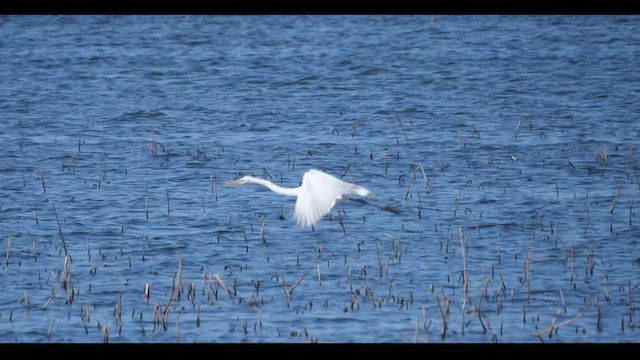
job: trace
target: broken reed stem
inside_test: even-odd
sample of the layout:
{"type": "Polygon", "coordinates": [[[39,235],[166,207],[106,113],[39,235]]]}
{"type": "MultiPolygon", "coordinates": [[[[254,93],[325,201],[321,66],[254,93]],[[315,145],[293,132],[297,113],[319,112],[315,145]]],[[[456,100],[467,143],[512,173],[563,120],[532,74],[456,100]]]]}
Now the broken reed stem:
{"type": "Polygon", "coordinates": [[[455,200],[455,204],[453,217],[455,218],[457,213],[457,211],[459,204],[461,196],[461,190],[459,190],[459,193],[456,199],[455,200]]]}
{"type": "Polygon", "coordinates": [[[170,200],[169,189],[167,188],[166,192],[167,208],[167,215],[170,216],[170,200]]]}
{"type": "Polygon", "coordinates": [[[465,246],[462,230],[460,225],[459,227],[459,232],[460,244],[462,253],[463,265],[463,271],[464,291],[464,295],[462,307],[462,334],[464,335],[465,310],[468,294],[468,279],[467,266],[465,246]]]}
{"type": "Polygon", "coordinates": [[[51,340],[52,328],[55,321],[56,320],[52,320],[50,323],[49,327],[48,328],[47,336],[48,338],[48,342],[52,341],[51,340]]]}
{"type": "Polygon", "coordinates": [[[527,253],[527,256],[525,260],[524,271],[524,276],[527,282],[527,304],[531,303],[530,302],[530,264],[531,250],[529,249],[527,253]]]}
{"type": "Polygon", "coordinates": [[[24,294],[24,302],[27,309],[28,311],[30,308],[30,306],[28,298],[27,292],[25,289],[24,294]]]}
{"type": "Polygon", "coordinates": [[[586,214],[586,218],[587,217],[585,226],[584,235],[586,236],[588,228],[590,221],[588,209],[585,205],[586,214]]]}
{"type": "Polygon", "coordinates": [[[145,303],[147,303],[149,302],[150,292],[150,287],[149,283],[145,283],[144,290],[144,299],[145,303]]]}
{"type": "Polygon", "coordinates": [[[605,275],[604,282],[604,294],[605,298],[609,304],[610,302],[611,304],[611,299],[609,293],[607,283],[607,278],[605,275]]]}
{"type": "Polygon", "coordinates": [[[41,162],[41,167],[40,174],[41,182],[44,194],[45,192],[46,194],[46,188],[44,178],[44,161],[41,162]]]}
{"type": "Polygon", "coordinates": [[[67,285],[69,274],[69,256],[67,256],[66,255],[65,260],[63,271],[60,288],[61,286],[61,288],[66,291],[67,289],[67,285]]]}
{"type": "Polygon", "coordinates": [[[482,236],[480,231],[479,226],[477,223],[475,216],[474,214],[473,218],[473,222],[477,230],[478,234],[478,236],[482,236]]]}
{"type": "Polygon", "coordinates": [[[210,173],[210,178],[211,184],[212,194],[214,197],[216,202],[218,202],[218,198],[217,183],[215,176],[214,177],[212,173],[210,173]]]}
{"type": "Polygon", "coordinates": [[[38,216],[37,207],[36,202],[34,197],[34,218],[37,225],[39,225],[38,216]]]}
{"type": "Polygon", "coordinates": [[[612,204],[611,208],[609,212],[612,214],[613,214],[615,207],[620,196],[621,191],[621,187],[619,183],[617,186],[616,194],[612,204]]]}
{"type": "Polygon", "coordinates": [[[596,315],[597,319],[596,328],[598,332],[602,331],[601,311],[600,309],[599,300],[599,292],[598,290],[596,297],[596,315]]]}
{"type": "Polygon", "coordinates": [[[352,287],[351,276],[353,263],[356,255],[355,253],[352,257],[348,271],[348,284],[351,292],[352,291],[353,291],[352,287]]]}
{"type": "MultiPolygon", "coordinates": [[[[181,279],[181,268],[182,264],[181,259],[179,256],[178,271],[174,276],[172,282],[172,288],[170,296],[167,304],[163,312],[164,317],[168,317],[169,311],[170,311],[170,307],[173,301],[174,295],[177,290],[178,294],[178,298],[180,299],[181,285],[182,280],[181,279]]],[[[164,323],[164,318],[163,321],[164,323]]]]}
{"type": "Polygon", "coordinates": [[[43,304],[42,310],[46,310],[48,306],[53,299],[57,294],[58,290],[59,292],[60,287],[56,288],[55,288],[50,297],[44,305],[43,304]]]}
{"type": "Polygon", "coordinates": [[[564,313],[566,314],[567,312],[566,304],[562,290],[563,289],[559,289],[560,294],[563,308],[564,313]]]}
{"type": "Polygon", "coordinates": [[[8,266],[9,262],[10,254],[11,250],[12,234],[10,233],[9,232],[8,237],[7,251],[6,262],[6,266],[8,266]]]}
{"type": "Polygon", "coordinates": [[[104,324],[102,328],[103,336],[103,343],[108,343],[109,336],[108,331],[107,324],[104,324]]]}
{"type": "Polygon", "coordinates": [[[573,285],[574,272],[575,268],[575,260],[574,245],[572,242],[571,251],[571,270],[570,283],[573,285]]]}
{"type": "Polygon", "coordinates": [[[375,244],[376,250],[377,259],[378,263],[379,273],[380,278],[382,278],[383,277],[382,266],[379,251],[377,243],[375,244]]]}
{"type": "Polygon", "coordinates": [[[149,218],[148,209],[148,197],[149,196],[145,197],[145,215],[147,219],[149,218]]]}
{"type": "Polygon", "coordinates": [[[230,298],[231,299],[233,299],[233,292],[229,290],[229,289],[223,281],[220,275],[219,274],[215,274],[214,276],[216,280],[217,283],[226,291],[230,298]]]}
{"type": "Polygon", "coordinates": [[[300,283],[313,266],[316,262],[321,256],[325,250],[327,248],[323,248],[316,256],[306,269],[302,275],[298,280],[289,290],[290,297],[294,290],[300,283]]]}
{"type": "Polygon", "coordinates": [[[90,245],[90,239],[92,234],[92,230],[91,229],[87,239],[87,243],[86,245],[87,249],[88,259],[91,260],[90,245]]]}
{"type": "Polygon", "coordinates": [[[558,329],[561,327],[566,325],[579,319],[586,313],[589,308],[591,304],[590,303],[585,306],[585,307],[582,312],[581,312],[574,317],[558,324],[556,326],[555,322],[556,316],[554,316],[551,322],[551,324],[549,328],[538,332],[533,335],[539,338],[543,335],[545,334],[549,334],[549,338],[551,338],[553,331],[558,329]]]}
{"type": "Polygon", "coordinates": [[[116,317],[116,324],[122,326],[122,294],[120,291],[118,294],[118,302],[115,309],[114,314],[116,317]]]}
{"type": "Polygon", "coordinates": [[[265,223],[265,219],[266,218],[262,217],[261,218],[260,235],[262,243],[264,244],[268,244],[267,243],[264,233],[265,223]]]}
{"type": "Polygon", "coordinates": [[[291,296],[286,286],[286,283],[284,275],[283,264],[282,258],[280,255],[280,265],[281,275],[284,293],[285,293],[285,297],[287,304],[288,307],[289,305],[289,301],[291,296]]]}
{"type": "Polygon", "coordinates": [[[401,120],[397,113],[394,110],[394,114],[404,135],[407,143],[409,143],[408,137],[405,130],[401,120]]]}
{"type": "Polygon", "coordinates": [[[516,127],[515,132],[515,139],[517,139],[518,134],[519,130],[522,120],[520,121],[519,121],[516,127]]]}
{"type": "Polygon", "coordinates": [[[443,340],[446,335],[447,325],[447,321],[444,313],[441,306],[439,298],[437,294],[433,295],[435,296],[441,318],[443,322],[443,327],[442,336],[443,340]]]}
{"type": "Polygon", "coordinates": [[[628,299],[629,317],[629,323],[631,324],[633,320],[632,318],[633,312],[632,294],[631,291],[631,282],[632,281],[628,280],[628,299]]]}
{"type": "Polygon", "coordinates": [[[481,304],[484,297],[488,295],[488,290],[489,276],[486,276],[484,285],[483,290],[478,303],[478,318],[483,329],[483,332],[486,333],[487,329],[482,319],[481,304]]]}
{"type": "Polygon", "coordinates": [[[59,232],[63,246],[64,251],[66,256],[68,253],[66,248],[66,244],[64,238],[64,237],[59,220],[55,206],[56,205],[52,205],[54,214],[55,216],[58,227],[59,232]]]}
{"type": "MultiPolygon", "coordinates": [[[[430,188],[429,183],[429,179],[421,163],[417,163],[419,164],[414,164],[414,169],[411,176],[410,177],[408,183],[409,181],[405,194],[405,199],[406,201],[410,193],[411,187],[414,182],[416,178],[416,174],[419,168],[422,172],[424,181],[425,181],[425,187],[432,192],[433,192],[433,187],[430,188]]],[[[385,154],[385,159],[386,157],[386,152],[385,154]]]]}

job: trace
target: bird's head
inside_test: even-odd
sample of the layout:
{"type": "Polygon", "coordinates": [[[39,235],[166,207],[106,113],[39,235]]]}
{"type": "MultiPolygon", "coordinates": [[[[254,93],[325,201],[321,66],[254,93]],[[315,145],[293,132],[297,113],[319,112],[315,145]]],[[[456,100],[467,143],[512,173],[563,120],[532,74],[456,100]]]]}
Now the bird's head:
{"type": "Polygon", "coordinates": [[[227,182],[226,185],[231,186],[245,184],[250,182],[250,178],[251,179],[253,178],[249,176],[244,176],[240,178],[239,179],[227,182]]]}

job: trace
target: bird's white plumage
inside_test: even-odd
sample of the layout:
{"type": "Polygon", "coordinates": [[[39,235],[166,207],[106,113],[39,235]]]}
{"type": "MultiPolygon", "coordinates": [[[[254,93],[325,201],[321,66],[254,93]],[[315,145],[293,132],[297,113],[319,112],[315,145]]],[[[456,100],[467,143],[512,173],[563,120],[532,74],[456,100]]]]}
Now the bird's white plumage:
{"type": "Polygon", "coordinates": [[[297,197],[294,213],[294,217],[298,225],[308,227],[312,226],[319,221],[322,217],[330,212],[337,200],[343,199],[346,196],[356,195],[361,196],[366,196],[370,194],[369,190],[353,184],[345,182],[333,176],[318,170],[313,169],[308,171],[304,174],[301,186],[296,188],[283,188],[269,181],[257,178],[246,176],[229,184],[233,184],[256,183],[267,187],[276,193],[297,197]]]}

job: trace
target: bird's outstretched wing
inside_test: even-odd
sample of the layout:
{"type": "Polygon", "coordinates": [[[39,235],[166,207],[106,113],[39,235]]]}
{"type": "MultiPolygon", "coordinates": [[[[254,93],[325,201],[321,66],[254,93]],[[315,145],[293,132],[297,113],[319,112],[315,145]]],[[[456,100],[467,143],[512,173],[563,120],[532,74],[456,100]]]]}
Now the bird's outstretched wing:
{"type": "Polygon", "coordinates": [[[325,215],[330,212],[337,199],[341,198],[345,190],[345,183],[330,175],[317,170],[310,170],[304,174],[302,182],[295,206],[294,217],[298,225],[309,227],[315,224],[325,215]]]}

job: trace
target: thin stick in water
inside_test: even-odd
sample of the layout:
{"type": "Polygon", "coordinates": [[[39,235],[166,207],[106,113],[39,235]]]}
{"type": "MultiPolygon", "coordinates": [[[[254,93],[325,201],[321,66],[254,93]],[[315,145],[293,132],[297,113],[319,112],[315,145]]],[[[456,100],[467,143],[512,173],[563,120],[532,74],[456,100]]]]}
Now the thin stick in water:
{"type": "Polygon", "coordinates": [[[321,256],[325,250],[327,248],[323,248],[316,256],[313,260],[309,265],[302,275],[298,280],[289,290],[289,295],[290,297],[294,290],[300,283],[312,267],[321,256]]]}
{"type": "Polygon", "coordinates": [[[560,294],[563,308],[564,313],[566,314],[567,312],[566,304],[562,290],[563,289],[559,289],[560,294]]]}
{"type": "Polygon", "coordinates": [[[219,274],[215,274],[214,276],[216,280],[217,283],[226,291],[230,298],[231,299],[233,299],[233,294],[226,285],[219,274]]]}
{"type": "Polygon", "coordinates": [[[92,230],[90,230],[90,232],[87,238],[86,248],[87,246],[88,259],[91,260],[90,245],[90,239],[92,234],[92,230]]]}
{"type": "Polygon", "coordinates": [[[58,227],[59,232],[63,246],[64,251],[66,256],[68,253],[66,248],[66,244],[64,238],[64,237],[59,220],[55,206],[56,205],[52,205],[54,214],[55,216],[58,227]]]}
{"type": "Polygon", "coordinates": [[[169,189],[167,188],[166,192],[167,208],[167,215],[170,216],[170,200],[169,189]]]}
{"type": "Polygon", "coordinates": [[[621,187],[620,184],[618,184],[616,194],[612,204],[611,208],[609,212],[612,214],[613,214],[615,207],[620,196],[621,191],[621,187]]]}
{"type": "Polygon", "coordinates": [[[382,266],[379,251],[377,243],[375,244],[376,250],[377,259],[378,263],[379,273],[380,278],[382,278],[383,277],[382,266]]]}
{"type": "Polygon", "coordinates": [[[34,218],[37,225],[39,225],[38,216],[37,208],[35,198],[34,199],[34,203],[33,201],[34,207],[34,218]]]}
{"type": "Polygon", "coordinates": [[[459,236],[462,254],[463,264],[463,269],[464,291],[464,295],[462,307],[462,334],[464,335],[465,310],[468,294],[468,283],[467,264],[466,257],[465,244],[462,231],[461,226],[459,226],[459,236]]]}
{"type": "Polygon", "coordinates": [[[288,307],[289,305],[289,301],[291,296],[286,286],[286,283],[284,275],[283,264],[282,258],[280,255],[280,265],[281,275],[284,293],[285,293],[285,297],[287,304],[288,307]]]}
{"type": "Polygon", "coordinates": [[[459,204],[461,196],[461,190],[459,190],[459,193],[456,199],[455,200],[455,204],[453,217],[455,218],[457,213],[457,211],[459,204]]]}
{"type": "Polygon", "coordinates": [[[210,178],[212,190],[212,195],[214,195],[215,201],[218,202],[218,198],[217,183],[215,176],[214,177],[212,173],[210,173],[210,178]]]}
{"type": "Polygon", "coordinates": [[[8,237],[7,251],[6,262],[6,266],[8,266],[9,262],[9,261],[11,250],[12,234],[10,233],[9,232],[8,237]]]}

